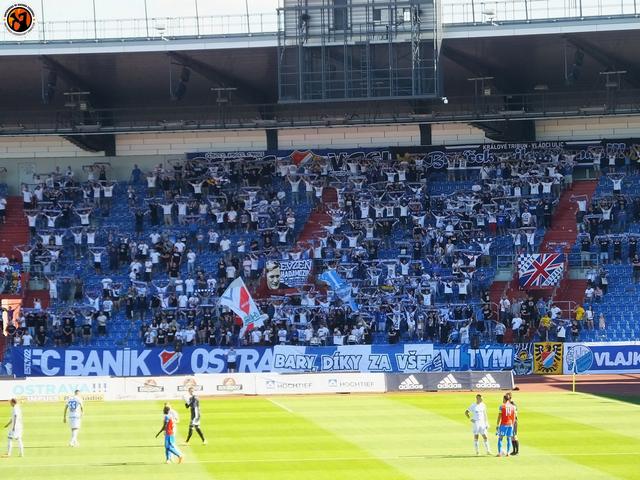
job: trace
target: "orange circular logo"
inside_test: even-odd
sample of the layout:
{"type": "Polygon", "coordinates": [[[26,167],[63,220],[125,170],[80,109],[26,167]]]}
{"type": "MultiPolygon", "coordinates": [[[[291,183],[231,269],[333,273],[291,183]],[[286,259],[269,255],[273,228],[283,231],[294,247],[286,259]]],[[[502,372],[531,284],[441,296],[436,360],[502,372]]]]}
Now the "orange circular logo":
{"type": "Polygon", "coordinates": [[[16,4],[9,7],[6,11],[4,17],[4,24],[10,32],[19,35],[27,34],[32,28],[34,23],[34,14],[32,9],[28,6],[24,4],[16,4]]]}

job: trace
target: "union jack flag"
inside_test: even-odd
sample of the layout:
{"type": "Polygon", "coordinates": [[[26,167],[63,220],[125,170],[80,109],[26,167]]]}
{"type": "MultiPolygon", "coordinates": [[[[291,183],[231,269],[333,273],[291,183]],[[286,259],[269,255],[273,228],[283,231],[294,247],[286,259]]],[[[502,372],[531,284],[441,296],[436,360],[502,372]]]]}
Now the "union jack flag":
{"type": "Polygon", "coordinates": [[[519,256],[518,261],[519,283],[521,289],[532,289],[551,288],[559,284],[563,276],[564,272],[565,256],[562,254],[555,253],[553,254],[524,254],[519,256]]]}

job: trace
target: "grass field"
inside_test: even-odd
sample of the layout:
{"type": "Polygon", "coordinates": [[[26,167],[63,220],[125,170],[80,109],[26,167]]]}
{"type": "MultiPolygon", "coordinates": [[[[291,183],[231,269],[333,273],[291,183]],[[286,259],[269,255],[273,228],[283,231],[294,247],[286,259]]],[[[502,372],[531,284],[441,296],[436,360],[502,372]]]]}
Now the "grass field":
{"type": "MultiPolygon", "coordinates": [[[[187,410],[175,403],[182,417],[177,441],[186,456],[184,464],[163,465],[162,438],[153,439],[161,424],[161,402],[87,403],[79,448],[68,448],[69,431],[62,421],[63,404],[24,404],[26,456],[0,459],[0,479],[106,479],[113,480],[145,478],[156,480],[181,478],[200,479],[367,479],[487,479],[512,477],[518,480],[558,478],[571,479],[640,479],[640,398],[628,397],[624,401],[584,394],[558,393],[516,393],[520,422],[521,456],[506,458],[475,456],[469,422],[462,413],[474,399],[473,393],[229,398],[202,401],[203,429],[210,443],[205,447],[195,435],[188,447],[182,446],[188,425],[187,410]]],[[[495,421],[500,393],[485,394],[491,422],[495,421]]],[[[9,404],[0,406],[0,420],[4,425],[9,417],[9,404]]],[[[496,451],[496,436],[491,436],[491,449],[496,451]]]]}

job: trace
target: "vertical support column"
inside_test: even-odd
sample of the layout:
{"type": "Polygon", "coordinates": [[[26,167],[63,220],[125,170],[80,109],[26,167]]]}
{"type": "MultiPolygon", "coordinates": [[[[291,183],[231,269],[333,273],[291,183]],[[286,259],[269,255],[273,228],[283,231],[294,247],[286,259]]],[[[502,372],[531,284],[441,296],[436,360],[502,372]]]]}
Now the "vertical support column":
{"type": "Polygon", "coordinates": [[[97,31],[97,26],[96,9],[95,0],[93,0],[92,4],[93,12],[93,16],[94,36],[94,40],[96,41],[98,40],[97,31]]]}
{"type": "Polygon", "coordinates": [[[431,124],[419,124],[420,140],[420,145],[425,146],[432,145],[432,131],[431,124]]]}
{"type": "Polygon", "coordinates": [[[266,137],[266,145],[268,151],[274,151],[278,150],[278,129],[265,129],[266,137]]]}

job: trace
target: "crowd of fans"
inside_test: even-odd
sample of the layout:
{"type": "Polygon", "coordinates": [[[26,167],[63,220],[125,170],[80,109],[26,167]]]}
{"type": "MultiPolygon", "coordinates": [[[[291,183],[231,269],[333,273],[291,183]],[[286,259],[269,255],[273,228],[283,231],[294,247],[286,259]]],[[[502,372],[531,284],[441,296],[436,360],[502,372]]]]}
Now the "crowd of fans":
{"type": "MultiPolygon", "coordinates": [[[[112,324],[122,338],[146,345],[271,345],[277,343],[324,345],[372,342],[375,336],[390,343],[402,341],[473,342],[475,337],[502,342],[508,328],[518,341],[562,336],[562,309],[546,301],[503,299],[493,306],[486,290],[492,282],[496,255],[535,251],[543,229],[550,227],[560,194],[573,183],[574,152],[551,148],[522,153],[499,153],[481,166],[468,165],[465,156],[451,153],[448,160],[449,193],[434,196],[431,186],[446,179],[417,153],[394,158],[346,157],[308,155],[301,163],[292,157],[230,160],[201,159],[178,161],[144,172],[135,166],[127,182],[112,182],[108,164],[96,164],[76,173],[70,168],[35,177],[32,185],[22,185],[22,196],[32,242],[18,248],[23,269],[48,288],[49,307],[23,308],[7,330],[14,344],[67,346],[73,344],[93,345],[100,338],[114,340],[112,324]],[[237,276],[242,276],[269,319],[263,327],[238,338],[239,324],[234,314],[219,306],[218,297],[237,276]],[[313,273],[305,285],[271,291],[265,288],[262,272],[269,261],[312,259],[313,273]],[[335,270],[351,285],[350,302],[329,289],[317,278],[325,270],[335,270]],[[310,209],[327,214],[321,225],[323,233],[303,242],[297,240],[310,209]],[[110,228],[116,204],[127,205],[127,219],[110,228]]],[[[589,246],[611,240],[614,261],[618,261],[615,239],[640,212],[640,203],[627,198],[619,192],[590,204],[578,197],[581,241],[589,246]]],[[[593,328],[593,313],[590,304],[578,320],[593,328]]],[[[597,300],[603,277],[600,271],[594,278],[593,302],[597,300]]],[[[0,267],[13,265],[5,252],[0,267]]],[[[567,324],[564,335],[574,335],[573,327],[567,324]]],[[[615,186],[619,176],[609,175],[615,186]]]]}

